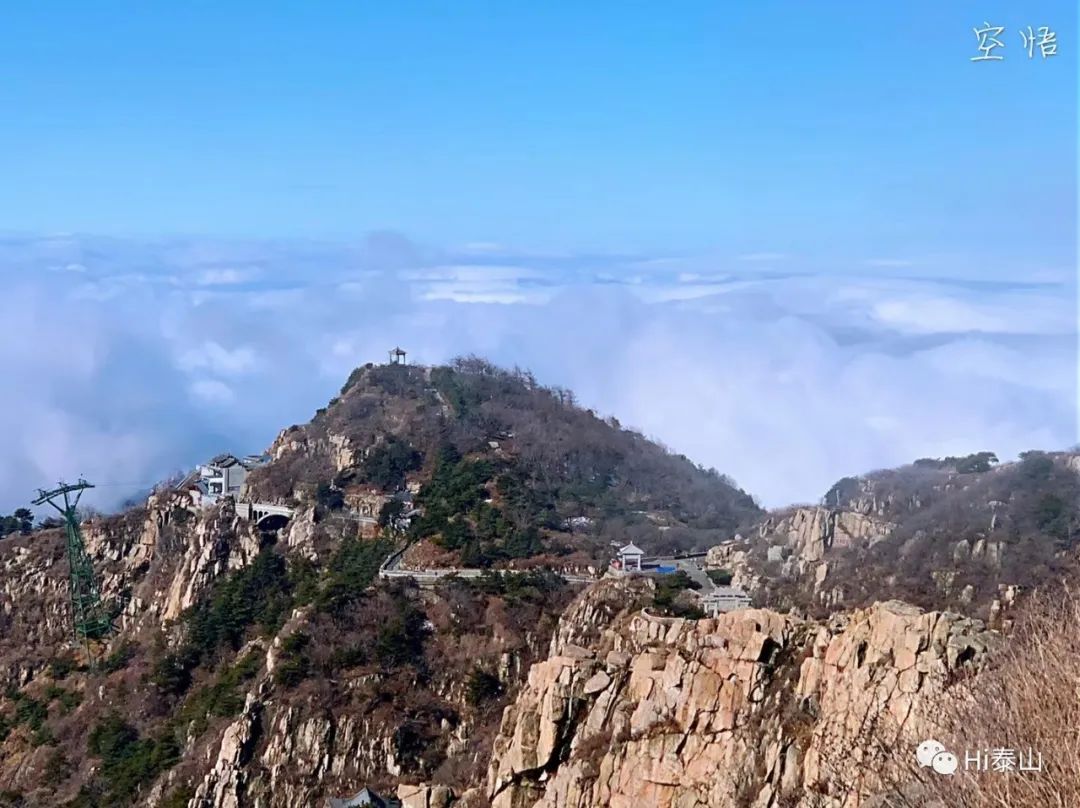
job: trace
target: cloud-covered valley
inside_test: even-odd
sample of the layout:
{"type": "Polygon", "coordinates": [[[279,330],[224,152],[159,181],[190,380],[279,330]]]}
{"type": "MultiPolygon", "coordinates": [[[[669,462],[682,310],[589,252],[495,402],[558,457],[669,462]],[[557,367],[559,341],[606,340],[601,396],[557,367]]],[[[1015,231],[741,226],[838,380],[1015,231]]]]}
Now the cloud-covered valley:
{"type": "Polygon", "coordinates": [[[1076,280],[1067,272],[996,273],[992,279],[913,270],[909,261],[869,256],[850,269],[813,266],[777,253],[726,256],[570,255],[509,250],[485,243],[448,250],[419,246],[394,233],[377,233],[353,246],[290,242],[144,241],[74,236],[8,236],[0,241],[0,272],[6,309],[0,355],[4,386],[0,417],[6,440],[0,459],[0,511],[27,503],[36,487],[81,475],[99,484],[97,503],[111,506],[154,481],[219,451],[252,452],[266,447],[280,428],[306,420],[335,393],[353,366],[385,358],[387,349],[400,344],[414,361],[433,364],[463,353],[479,353],[501,364],[531,367],[543,382],[574,388],[583,404],[638,428],[706,466],[726,472],[768,505],[815,500],[839,477],[924,457],[992,449],[1004,458],[1030,448],[1061,448],[1077,442],[1076,280]]]}

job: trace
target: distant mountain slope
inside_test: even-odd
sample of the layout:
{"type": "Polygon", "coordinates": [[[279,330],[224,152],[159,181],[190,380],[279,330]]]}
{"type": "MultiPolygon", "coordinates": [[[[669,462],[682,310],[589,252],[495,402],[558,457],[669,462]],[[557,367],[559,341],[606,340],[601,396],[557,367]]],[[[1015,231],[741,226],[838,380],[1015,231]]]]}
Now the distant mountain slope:
{"type": "Polygon", "coordinates": [[[367,366],[355,370],[339,395],[306,426],[291,427],[275,441],[271,466],[254,473],[248,486],[255,497],[302,502],[326,484],[345,493],[367,489],[388,494],[410,482],[423,485],[416,497],[427,513],[412,528],[413,536],[465,555],[470,562],[487,563],[549,551],[598,551],[612,540],[637,540],[648,552],[713,545],[762,514],[752,498],[714,470],[707,470],[620,425],[614,418],[606,420],[576,405],[570,391],[541,387],[528,372],[502,370],[480,359],[467,358],[447,367],[367,366]]]}
{"type": "Polygon", "coordinates": [[[990,453],[940,460],[925,459],[908,466],[841,480],[823,497],[823,507],[778,511],[758,527],[751,558],[777,601],[830,607],[863,605],[892,596],[933,608],[951,607],[988,616],[995,600],[1011,599],[1017,591],[1058,579],[1075,567],[1080,536],[1080,453],[1031,451],[1023,454],[1018,462],[999,464],[990,453]]]}

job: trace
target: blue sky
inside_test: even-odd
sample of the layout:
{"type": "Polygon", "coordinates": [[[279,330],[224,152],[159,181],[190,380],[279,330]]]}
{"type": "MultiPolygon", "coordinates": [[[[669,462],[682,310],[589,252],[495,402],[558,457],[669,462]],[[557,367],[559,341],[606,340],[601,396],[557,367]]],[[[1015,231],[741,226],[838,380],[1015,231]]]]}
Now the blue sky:
{"type": "Polygon", "coordinates": [[[0,223],[13,230],[350,239],[384,226],[441,244],[493,241],[540,249],[800,251],[839,263],[858,253],[986,253],[987,270],[1012,261],[1067,261],[1074,247],[1076,175],[1077,12],[1075,2],[920,2],[895,4],[835,2],[476,2],[207,3],[48,3],[12,5],[0,25],[0,101],[9,112],[0,133],[0,223]],[[1021,26],[1053,26],[1062,41],[1056,58],[1029,61],[1021,51],[1021,26]],[[1006,27],[1002,63],[971,63],[977,43],[971,29],[985,20],[1006,27]]]}
{"type": "Polygon", "coordinates": [[[10,437],[0,458],[0,512],[24,504],[32,487],[83,474],[102,485],[96,502],[112,505],[145,484],[221,451],[260,452],[284,426],[309,420],[353,369],[402,344],[416,361],[436,363],[468,351],[534,369],[542,382],[575,388],[584,403],[734,477],[767,505],[815,500],[839,477],[931,456],[1064,448],[1077,443],[1077,7],[1068,2],[603,2],[406,2],[40,3],[5,7],[0,24],[0,280],[6,311],[0,347],[0,430],[10,437]],[[1057,31],[1058,56],[1028,60],[1018,32],[1029,25],[1057,31]],[[982,22],[1005,26],[1003,62],[973,63],[982,22]]]}

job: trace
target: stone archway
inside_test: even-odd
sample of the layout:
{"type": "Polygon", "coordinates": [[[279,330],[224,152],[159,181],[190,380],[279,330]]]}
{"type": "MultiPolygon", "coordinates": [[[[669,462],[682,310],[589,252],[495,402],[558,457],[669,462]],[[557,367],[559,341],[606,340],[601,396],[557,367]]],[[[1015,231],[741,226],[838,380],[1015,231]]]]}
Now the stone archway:
{"type": "Polygon", "coordinates": [[[282,514],[271,513],[259,516],[256,525],[260,531],[270,532],[279,530],[287,526],[290,520],[289,516],[282,514]]]}

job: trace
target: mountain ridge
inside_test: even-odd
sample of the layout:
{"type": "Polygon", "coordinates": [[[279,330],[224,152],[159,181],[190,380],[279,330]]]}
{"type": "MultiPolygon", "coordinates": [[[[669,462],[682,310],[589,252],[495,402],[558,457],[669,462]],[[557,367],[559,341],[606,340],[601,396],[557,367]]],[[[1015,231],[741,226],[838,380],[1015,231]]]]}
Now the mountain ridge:
{"type": "MultiPolygon", "coordinates": [[[[710,668],[745,672],[746,696],[759,682],[789,693],[805,653],[832,671],[826,644],[855,655],[843,625],[871,625],[882,653],[872,658],[873,676],[897,676],[888,631],[929,639],[925,665],[960,672],[993,643],[981,640],[972,659],[936,646],[932,626],[956,626],[960,635],[983,637],[983,623],[900,605],[859,611],[862,597],[923,596],[923,607],[982,613],[994,628],[1005,629],[1012,605],[996,587],[1019,585],[1026,550],[1047,563],[1027,571],[1035,578],[1068,573],[1076,529],[1080,455],[1032,452],[1017,463],[967,470],[924,463],[840,482],[832,506],[765,512],[727,479],[577,406],[567,392],[539,387],[525,374],[468,357],[445,369],[365,365],[309,424],[283,429],[240,497],[288,504],[294,514],[285,526],[262,530],[228,497],[200,508],[186,491],[163,487],[139,507],[84,522],[86,544],[116,617],[117,633],[95,648],[96,667],[70,641],[62,535],[54,529],[0,539],[0,805],[90,807],[102,805],[203,808],[310,804],[367,787],[418,795],[412,805],[475,808],[516,793],[524,806],[543,791],[528,764],[530,714],[547,723],[554,714],[533,698],[543,693],[609,698],[623,710],[650,710],[657,700],[617,690],[624,675],[643,688],[659,661],[647,645],[660,641],[667,666],[694,662],[693,674],[670,675],[680,689],[708,687],[710,668]],[[665,616],[674,592],[646,578],[604,580],[582,591],[549,570],[584,564],[602,572],[615,539],[640,543],[651,551],[708,547],[703,566],[733,576],[767,607],[713,621],[665,616]],[[377,578],[386,556],[407,545],[437,552],[448,567],[468,561],[506,571],[469,580],[451,577],[430,586],[377,578]],[[967,565],[983,570],[1000,543],[1000,563],[964,603],[967,565]],[[728,632],[760,643],[747,653],[706,638],[728,632]],[[562,690],[544,677],[554,669],[589,678],[562,690]],[[406,521],[396,494],[407,494],[417,513],[406,521]],[[349,516],[362,506],[370,513],[363,529],[349,516]],[[774,659],[755,620],[780,648],[774,659]],[[934,576],[944,570],[955,574],[944,590],[934,576]],[[506,789],[507,770],[521,788],[506,789]]],[[[561,736],[557,754],[618,766],[630,795],[636,760],[654,761],[652,746],[675,738],[665,721],[641,720],[649,732],[624,748],[616,726],[561,736]],[[604,740],[620,754],[600,754],[604,740]]],[[[749,702],[726,716],[790,730],[775,755],[835,752],[820,739],[805,747],[806,715],[789,728],[782,712],[759,715],[749,702]]],[[[744,786],[774,800],[791,788],[769,753],[744,786]]],[[[860,699],[861,674],[830,675],[832,706],[860,699]]],[[[564,771],[554,794],[578,794],[566,780],[593,771],[576,763],[564,771]]],[[[799,781],[841,786],[818,764],[799,781]]],[[[850,728],[841,710],[827,720],[850,728]]]]}
{"type": "Polygon", "coordinates": [[[505,550],[507,536],[477,535],[477,521],[505,520],[519,531],[538,526],[563,546],[570,538],[567,523],[574,519],[592,522],[590,549],[598,553],[606,542],[605,522],[617,516],[619,536],[648,536],[658,548],[705,548],[763,513],[751,497],[718,472],[701,467],[622,426],[615,418],[603,419],[578,406],[567,390],[543,387],[526,371],[505,371],[472,356],[441,367],[370,365],[355,370],[339,396],[317,412],[310,424],[284,429],[270,449],[274,462],[250,475],[250,496],[295,503],[306,499],[298,484],[311,490],[327,478],[346,492],[368,486],[384,490],[423,478],[430,484],[438,471],[443,486],[431,486],[418,497],[471,510],[477,505],[455,487],[485,488],[484,500],[500,513],[494,516],[482,509],[470,516],[468,531],[454,525],[450,539],[443,519],[414,530],[414,539],[434,537],[458,551],[471,542],[482,562],[485,551],[505,550]],[[649,524],[648,513],[662,512],[676,532],[667,538],[649,524]]]}

